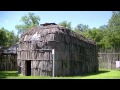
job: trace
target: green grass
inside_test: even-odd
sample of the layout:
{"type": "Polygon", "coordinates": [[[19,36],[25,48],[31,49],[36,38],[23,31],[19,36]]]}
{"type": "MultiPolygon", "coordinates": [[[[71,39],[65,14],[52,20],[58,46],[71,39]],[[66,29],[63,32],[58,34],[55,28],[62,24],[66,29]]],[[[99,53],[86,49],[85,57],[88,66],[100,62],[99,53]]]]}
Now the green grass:
{"type": "MultiPolygon", "coordinates": [[[[96,73],[80,76],[76,76],[62,77],[55,77],[55,79],[120,79],[120,71],[116,70],[101,70],[97,73],[96,73]]],[[[52,79],[52,77],[46,76],[26,76],[17,74],[17,71],[0,71],[0,79],[52,79]]]]}

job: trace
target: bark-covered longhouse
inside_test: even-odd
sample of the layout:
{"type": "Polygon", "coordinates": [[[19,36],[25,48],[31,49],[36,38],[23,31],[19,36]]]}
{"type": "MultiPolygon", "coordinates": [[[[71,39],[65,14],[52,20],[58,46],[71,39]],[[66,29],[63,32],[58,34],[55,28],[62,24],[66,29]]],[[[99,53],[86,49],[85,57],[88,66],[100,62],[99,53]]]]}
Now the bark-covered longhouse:
{"type": "Polygon", "coordinates": [[[69,30],[66,28],[62,26],[60,26],[54,23],[46,23],[44,24],[40,24],[42,25],[33,28],[23,34],[20,39],[19,42],[18,50],[17,55],[17,62],[19,69],[20,73],[21,73],[24,75],[31,75],[38,76],[36,75],[47,76],[51,76],[52,74],[52,54],[51,49],[55,49],[55,76],[69,76],[86,74],[96,72],[98,71],[98,61],[97,57],[98,55],[98,51],[96,43],[94,41],[86,39],[85,37],[76,33],[71,30],[69,30]]]}

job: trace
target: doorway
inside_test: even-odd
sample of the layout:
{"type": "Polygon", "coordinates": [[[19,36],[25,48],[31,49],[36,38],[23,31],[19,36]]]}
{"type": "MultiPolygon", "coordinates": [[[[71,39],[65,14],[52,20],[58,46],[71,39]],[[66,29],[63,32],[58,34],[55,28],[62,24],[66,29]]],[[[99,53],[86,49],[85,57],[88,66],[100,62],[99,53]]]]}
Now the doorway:
{"type": "Polygon", "coordinates": [[[31,61],[26,61],[26,70],[25,68],[26,72],[26,76],[31,76],[31,61]]]}

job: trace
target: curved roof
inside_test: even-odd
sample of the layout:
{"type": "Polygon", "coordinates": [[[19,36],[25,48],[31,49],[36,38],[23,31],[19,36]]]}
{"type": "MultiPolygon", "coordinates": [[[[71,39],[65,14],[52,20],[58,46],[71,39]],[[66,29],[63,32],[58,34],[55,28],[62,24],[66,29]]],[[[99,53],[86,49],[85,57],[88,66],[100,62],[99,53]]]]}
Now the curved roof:
{"type": "Polygon", "coordinates": [[[40,40],[38,39],[42,36],[46,36],[48,34],[56,33],[61,34],[65,34],[66,36],[66,34],[79,39],[80,40],[93,44],[97,44],[92,40],[90,40],[86,38],[82,35],[75,33],[75,32],[64,27],[56,24],[54,23],[46,23],[44,24],[39,25],[41,26],[37,26],[33,28],[32,28],[23,34],[21,35],[20,42],[25,41],[40,40]]]}

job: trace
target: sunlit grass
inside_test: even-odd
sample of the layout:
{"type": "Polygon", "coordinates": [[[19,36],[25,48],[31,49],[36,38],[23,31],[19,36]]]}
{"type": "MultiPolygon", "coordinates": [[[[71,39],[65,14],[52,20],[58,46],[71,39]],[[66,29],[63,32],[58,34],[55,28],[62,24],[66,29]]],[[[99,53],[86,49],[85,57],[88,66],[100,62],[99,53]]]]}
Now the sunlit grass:
{"type": "MultiPolygon", "coordinates": [[[[120,79],[120,71],[116,70],[101,70],[97,73],[96,73],[80,76],[75,76],[61,77],[55,77],[54,79],[120,79]]],[[[18,74],[17,75],[17,71],[0,71],[0,78],[3,79],[53,79],[52,77],[48,76],[26,76],[18,74]]]]}

